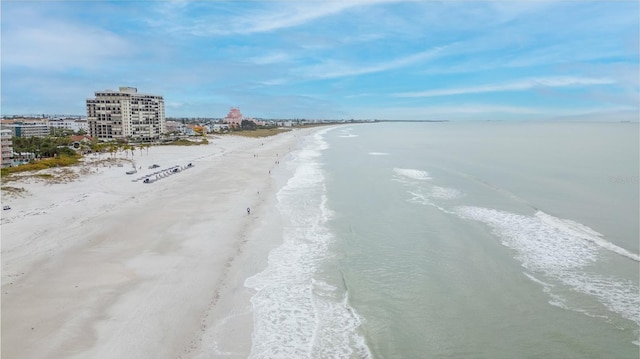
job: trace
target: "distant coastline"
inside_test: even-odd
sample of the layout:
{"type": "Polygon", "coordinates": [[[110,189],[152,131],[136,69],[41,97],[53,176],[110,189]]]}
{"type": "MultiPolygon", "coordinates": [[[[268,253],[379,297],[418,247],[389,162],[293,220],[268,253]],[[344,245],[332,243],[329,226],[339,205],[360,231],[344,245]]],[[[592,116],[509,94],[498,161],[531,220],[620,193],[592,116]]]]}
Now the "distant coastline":
{"type": "Polygon", "coordinates": [[[405,123],[407,122],[411,123],[422,122],[451,122],[448,120],[377,120],[374,122],[401,122],[405,123]]]}

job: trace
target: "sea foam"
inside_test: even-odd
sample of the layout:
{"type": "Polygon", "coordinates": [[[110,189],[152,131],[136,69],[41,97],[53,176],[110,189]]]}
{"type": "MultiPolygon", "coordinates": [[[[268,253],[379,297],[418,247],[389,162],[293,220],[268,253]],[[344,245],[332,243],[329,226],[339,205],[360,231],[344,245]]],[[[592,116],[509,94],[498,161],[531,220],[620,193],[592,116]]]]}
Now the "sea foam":
{"type": "Polygon", "coordinates": [[[567,232],[571,233],[575,236],[594,243],[599,246],[605,249],[638,262],[640,260],[640,256],[603,239],[603,235],[580,223],[565,219],[561,219],[547,214],[539,210],[536,215],[539,219],[551,226],[555,227],[567,232]]]}
{"type": "Polygon", "coordinates": [[[619,314],[625,318],[640,324],[640,289],[636,283],[618,278],[589,272],[588,265],[595,263],[598,259],[603,246],[594,239],[599,238],[604,241],[596,231],[579,223],[554,217],[539,211],[534,217],[479,207],[464,206],[456,208],[455,213],[462,218],[475,220],[487,224],[500,239],[504,245],[515,250],[517,259],[528,269],[555,279],[577,291],[594,297],[608,309],[619,314]]]}
{"type": "Polygon", "coordinates": [[[320,265],[330,256],[328,247],[335,239],[326,224],[333,214],[328,207],[323,171],[317,159],[328,146],[322,136],[327,129],[315,135],[311,144],[294,154],[292,162],[295,167],[295,173],[278,193],[278,209],[285,221],[283,244],[270,252],[267,267],[264,271],[246,279],[245,286],[257,291],[251,299],[254,312],[254,331],[250,358],[281,358],[370,357],[364,338],[357,332],[362,320],[348,302],[346,293],[342,294],[337,288],[316,278],[320,265]]]}
{"type": "MultiPolygon", "coordinates": [[[[539,210],[532,216],[519,214],[482,207],[466,206],[447,208],[442,201],[461,197],[464,193],[454,188],[442,187],[415,181],[401,181],[409,186],[410,202],[434,207],[445,213],[484,223],[490,227],[504,245],[515,250],[516,256],[523,266],[534,273],[540,273],[555,279],[579,292],[593,297],[608,309],[628,319],[640,324],[640,289],[637,283],[612,276],[607,276],[588,272],[588,266],[597,262],[602,250],[607,250],[638,262],[638,255],[605,240],[602,234],[578,222],[555,217],[539,210]]],[[[542,285],[544,292],[551,297],[550,304],[596,317],[603,317],[569,305],[566,299],[555,293],[552,284],[543,282],[529,274],[525,273],[532,280],[542,285]]],[[[413,169],[397,169],[393,170],[397,175],[415,180],[431,179],[426,172],[413,169]]]]}
{"type": "Polygon", "coordinates": [[[430,180],[431,178],[427,172],[422,170],[414,169],[410,169],[394,168],[394,172],[399,176],[410,179],[415,180],[430,180]]]}

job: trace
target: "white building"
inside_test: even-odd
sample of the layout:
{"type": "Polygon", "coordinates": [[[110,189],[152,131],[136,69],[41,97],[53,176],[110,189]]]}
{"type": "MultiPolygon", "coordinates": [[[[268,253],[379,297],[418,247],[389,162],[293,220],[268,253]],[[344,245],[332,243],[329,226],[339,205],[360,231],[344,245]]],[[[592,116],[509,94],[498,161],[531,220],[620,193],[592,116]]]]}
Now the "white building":
{"type": "Polygon", "coordinates": [[[230,129],[230,125],[228,124],[212,124],[210,130],[210,132],[217,132],[217,133],[229,131],[230,129]]]}
{"type": "Polygon", "coordinates": [[[6,167],[10,167],[12,164],[13,155],[12,138],[12,129],[0,129],[1,151],[1,166],[2,168],[6,167]]]}
{"type": "Polygon", "coordinates": [[[83,131],[88,132],[88,124],[86,119],[61,118],[57,118],[55,119],[49,119],[49,127],[52,129],[67,129],[76,132],[80,130],[85,130],[83,131]]]}
{"type": "Polygon", "coordinates": [[[185,133],[186,126],[182,123],[177,121],[166,121],[166,131],[170,133],[174,132],[181,133],[185,133]]]}
{"type": "Polygon", "coordinates": [[[75,130],[76,132],[81,130],[87,133],[89,133],[89,129],[88,122],[86,118],[82,118],[75,121],[75,130]]]}
{"type": "Polygon", "coordinates": [[[118,91],[107,90],[95,93],[95,98],[87,99],[87,119],[90,136],[106,141],[121,139],[143,142],[160,140],[161,134],[166,133],[166,126],[164,102],[163,96],[138,93],[136,88],[130,87],[120,87],[118,91]]]}
{"type": "Polygon", "coordinates": [[[31,121],[27,122],[16,122],[12,125],[13,129],[13,132],[16,137],[44,137],[50,134],[50,129],[47,121],[31,121]]]}

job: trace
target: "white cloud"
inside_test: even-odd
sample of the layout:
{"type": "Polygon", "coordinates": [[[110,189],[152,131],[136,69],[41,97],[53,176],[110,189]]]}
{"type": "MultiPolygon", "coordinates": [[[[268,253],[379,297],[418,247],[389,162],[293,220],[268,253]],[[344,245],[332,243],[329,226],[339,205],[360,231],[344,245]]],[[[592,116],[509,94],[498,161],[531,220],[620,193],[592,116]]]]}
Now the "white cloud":
{"type": "Polygon", "coordinates": [[[276,52],[267,54],[250,58],[248,60],[253,63],[259,65],[266,65],[270,64],[287,62],[291,59],[290,55],[283,52],[276,52]]]}
{"type": "Polygon", "coordinates": [[[386,71],[411,65],[416,63],[434,58],[446,47],[437,47],[432,49],[392,60],[369,65],[359,65],[347,64],[334,61],[330,61],[317,65],[306,67],[299,70],[303,77],[319,79],[326,79],[353,76],[386,71]]]}
{"type": "Polygon", "coordinates": [[[354,2],[314,2],[309,5],[307,4],[300,6],[290,7],[291,3],[287,3],[287,9],[281,8],[274,12],[271,11],[246,18],[236,18],[235,27],[233,22],[230,31],[236,33],[245,33],[243,34],[272,31],[283,28],[287,28],[301,25],[319,18],[339,13],[349,8],[363,4],[356,1],[354,2]]]}
{"type": "Polygon", "coordinates": [[[130,55],[135,50],[125,39],[111,32],[95,27],[48,19],[40,15],[27,19],[22,19],[17,27],[18,23],[3,28],[2,43],[3,51],[2,58],[3,66],[21,66],[43,70],[49,69],[58,70],[78,68],[99,68],[104,61],[130,55]]]}
{"type": "Polygon", "coordinates": [[[323,17],[338,14],[351,8],[389,2],[397,2],[402,0],[352,0],[348,1],[313,1],[297,2],[291,1],[271,2],[266,10],[258,10],[254,9],[234,16],[229,16],[222,18],[200,20],[180,21],[182,23],[189,23],[193,25],[176,27],[173,25],[182,11],[187,9],[188,2],[171,3],[158,9],[159,12],[168,16],[167,20],[155,19],[151,22],[157,26],[167,26],[174,31],[186,32],[195,35],[201,36],[262,33],[299,26],[323,17]]]}
{"type": "Polygon", "coordinates": [[[259,81],[259,84],[266,86],[272,86],[281,85],[287,83],[287,80],[282,78],[277,78],[279,79],[274,79],[262,81],[259,81]]]}
{"type": "Polygon", "coordinates": [[[569,87],[612,84],[616,82],[608,78],[591,78],[569,77],[547,77],[545,78],[532,78],[508,83],[496,84],[491,84],[478,86],[431,90],[415,92],[406,92],[393,94],[394,97],[406,97],[410,98],[417,97],[428,97],[480,93],[514,91],[521,91],[539,87],[569,87]]]}

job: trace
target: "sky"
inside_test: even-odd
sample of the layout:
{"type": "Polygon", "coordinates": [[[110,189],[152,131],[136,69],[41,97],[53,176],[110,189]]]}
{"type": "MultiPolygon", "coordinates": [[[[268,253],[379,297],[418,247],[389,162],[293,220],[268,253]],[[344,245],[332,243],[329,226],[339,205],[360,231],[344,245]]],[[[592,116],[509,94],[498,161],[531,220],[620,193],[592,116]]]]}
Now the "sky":
{"type": "Polygon", "coordinates": [[[640,96],[639,54],[640,6],[637,0],[580,1],[576,0],[552,1],[403,1],[393,0],[293,1],[194,1],[184,0],[108,1],[1,1],[1,43],[0,114],[86,114],[86,99],[94,96],[94,92],[126,86],[136,87],[139,92],[164,96],[167,117],[224,117],[232,106],[238,107],[246,117],[266,118],[425,120],[575,120],[638,121],[640,96]]]}

